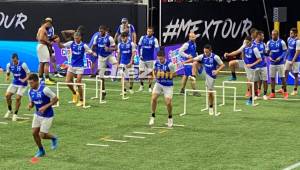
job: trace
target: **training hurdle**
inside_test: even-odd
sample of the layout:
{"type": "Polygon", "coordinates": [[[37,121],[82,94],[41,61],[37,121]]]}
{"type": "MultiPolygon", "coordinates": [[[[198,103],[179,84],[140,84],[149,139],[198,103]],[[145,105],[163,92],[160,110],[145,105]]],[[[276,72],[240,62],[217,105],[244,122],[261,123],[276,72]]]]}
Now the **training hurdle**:
{"type": "Polygon", "coordinates": [[[203,109],[201,109],[201,112],[204,111],[208,110],[209,106],[208,105],[208,93],[214,93],[214,115],[217,116],[221,114],[220,112],[217,112],[217,97],[216,93],[218,93],[214,90],[215,91],[210,91],[206,89],[207,90],[197,90],[189,89],[185,89],[184,98],[184,111],[181,115],[180,113],[180,116],[183,116],[187,114],[186,108],[187,106],[186,107],[187,103],[186,105],[187,99],[187,92],[205,92],[206,96],[206,107],[203,109]]]}
{"type": "MultiPolygon", "coordinates": [[[[121,79],[122,86],[121,89],[122,87],[121,92],[122,100],[126,100],[130,98],[128,97],[127,96],[126,98],[124,89],[125,87],[125,77],[123,76],[113,76],[109,75],[111,76],[103,76],[104,79],[121,79]]],[[[101,100],[102,97],[102,84],[100,90],[99,95],[101,100]]],[[[101,76],[97,76],[96,75],[96,79],[98,77],[98,79],[101,79],[101,76]]]]}
{"type": "MultiPolygon", "coordinates": [[[[256,106],[259,104],[254,102],[255,101],[254,99],[255,95],[254,88],[254,82],[239,81],[223,81],[222,86],[225,86],[225,84],[249,84],[251,85],[252,93],[252,106],[256,106]]],[[[223,88],[223,98],[225,95],[225,88],[223,88]]]]}
{"type": "Polygon", "coordinates": [[[214,86],[215,88],[219,88],[223,89],[222,102],[223,103],[218,106],[224,106],[225,104],[225,94],[224,89],[233,89],[234,93],[233,99],[234,97],[233,101],[234,99],[233,110],[234,112],[243,111],[240,109],[236,109],[236,97],[237,99],[236,91],[236,87],[224,86],[214,86]]]}
{"type": "MultiPolygon", "coordinates": [[[[92,106],[88,105],[87,107],[86,102],[86,84],[84,83],[73,83],[61,82],[57,82],[56,86],[57,94],[57,98],[59,99],[59,94],[60,94],[59,91],[59,85],[72,85],[79,86],[83,86],[83,108],[88,108],[92,106]]],[[[61,102],[58,100],[55,106],[52,107],[59,107],[59,103],[61,102]]]]}
{"type": "Polygon", "coordinates": [[[98,99],[99,97],[99,103],[102,104],[107,102],[105,101],[103,101],[102,98],[102,82],[103,82],[100,78],[100,76],[96,76],[96,78],[94,79],[82,79],[82,81],[95,81],[95,96],[90,98],[93,100],[94,99],[98,99]],[[99,85],[100,87],[100,92],[98,92],[99,90],[99,85]]]}

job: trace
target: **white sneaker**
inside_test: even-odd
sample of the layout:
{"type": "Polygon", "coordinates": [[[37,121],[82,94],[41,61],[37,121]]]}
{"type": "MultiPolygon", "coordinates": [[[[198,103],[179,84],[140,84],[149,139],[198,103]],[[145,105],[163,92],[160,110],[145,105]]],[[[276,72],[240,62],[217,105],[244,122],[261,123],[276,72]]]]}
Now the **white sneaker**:
{"type": "Polygon", "coordinates": [[[188,76],[188,79],[194,81],[196,81],[196,78],[193,76],[188,76]]]}
{"type": "Polygon", "coordinates": [[[10,114],[12,114],[12,111],[8,110],[4,116],[4,118],[9,118],[10,114]]]}
{"type": "Polygon", "coordinates": [[[130,94],[134,94],[134,92],[131,88],[129,91],[130,94]]]}
{"type": "Polygon", "coordinates": [[[214,115],[214,111],[213,108],[210,107],[209,110],[209,115],[214,115]]]}
{"type": "Polygon", "coordinates": [[[263,98],[263,100],[268,100],[268,96],[264,95],[263,98]]]}
{"type": "Polygon", "coordinates": [[[149,93],[152,93],[152,89],[150,88],[148,89],[149,93]]]}
{"type": "Polygon", "coordinates": [[[58,73],[53,76],[60,78],[61,78],[65,77],[60,74],[58,73]]]}
{"type": "Polygon", "coordinates": [[[173,119],[172,118],[168,118],[168,126],[170,129],[173,125],[173,119]]]}
{"type": "Polygon", "coordinates": [[[155,124],[154,123],[155,118],[151,116],[150,119],[149,124],[150,126],[155,124]]]}
{"type": "Polygon", "coordinates": [[[18,116],[15,114],[13,114],[12,121],[17,121],[18,116]]]}
{"type": "Polygon", "coordinates": [[[140,86],[138,90],[138,92],[140,92],[144,90],[144,87],[142,86],[140,86]]]}

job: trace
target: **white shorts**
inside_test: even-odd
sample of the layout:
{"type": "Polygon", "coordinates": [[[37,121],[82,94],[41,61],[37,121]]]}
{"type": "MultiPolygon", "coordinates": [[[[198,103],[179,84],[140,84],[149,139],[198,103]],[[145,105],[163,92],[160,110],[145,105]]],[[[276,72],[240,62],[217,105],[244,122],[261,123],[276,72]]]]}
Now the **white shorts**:
{"type": "Polygon", "coordinates": [[[26,88],[27,87],[11,84],[10,83],[9,87],[8,87],[6,92],[8,93],[8,92],[13,94],[17,94],[19,96],[23,96],[24,92],[25,94],[26,88]]]}
{"type": "Polygon", "coordinates": [[[32,124],[32,128],[40,128],[40,132],[44,133],[48,133],[50,128],[51,128],[52,123],[53,119],[53,117],[47,118],[49,117],[43,117],[36,114],[35,113],[33,119],[32,124]]]}
{"type": "Polygon", "coordinates": [[[105,69],[106,67],[106,62],[110,62],[108,63],[113,64],[117,63],[117,61],[115,57],[116,56],[110,55],[106,57],[98,56],[98,69],[105,69]]]}
{"type": "Polygon", "coordinates": [[[155,94],[159,94],[159,95],[163,93],[165,98],[172,98],[173,96],[173,86],[164,86],[158,83],[155,83],[152,93],[155,94]]]}
{"type": "Polygon", "coordinates": [[[252,82],[257,82],[259,79],[259,73],[258,75],[259,70],[257,69],[251,69],[247,68],[246,71],[247,75],[247,79],[252,82]]]}
{"type": "Polygon", "coordinates": [[[287,71],[292,71],[294,73],[299,73],[300,62],[295,62],[292,66],[291,63],[293,62],[286,60],[285,66],[284,70],[287,71]]]}
{"type": "Polygon", "coordinates": [[[82,67],[73,67],[69,65],[68,70],[67,71],[72,73],[75,74],[83,74],[84,72],[84,68],[82,67]]]}
{"type": "Polygon", "coordinates": [[[40,44],[40,42],[37,46],[37,52],[38,58],[40,63],[48,63],[50,60],[50,54],[47,46],[43,44],[40,44]]]}
{"type": "Polygon", "coordinates": [[[263,68],[258,68],[257,72],[259,79],[259,80],[266,81],[268,80],[267,73],[268,75],[267,71],[267,67],[261,67],[263,68]]]}
{"type": "Polygon", "coordinates": [[[237,63],[239,68],[244,68],[245,66],[245,64],[243,60],[236,60],[237,63]]]}
{"type": "Polygon", "coordinates": [[[129,67],[129,68],[125,66],[127,65],[124,64],[120,64],[118,70],[119,74],[122,75],[123,74],[125,78],[129,78],[133,76],[134,74],[133,66],[129,67]]]}
{"type": "Polygon", "coordinates": [[[140,60],[139,65],[139,71],[142,72],[148,71],[149,73],[152,72],[154,64],[154,61],[153,60],[149,61],[144,61],[140,60]]]}
{"type": "Polygon", "coordinates": [[[206,76],[206,82],[205,82],[207,89],[211,91],[212,90],[214,90],[215,79],[207,75],[206,76]]]}
{"type": "Polygon", "coordinates": [[[270,65],[269,72],[270,70],[270,76],[271,78],[275,78],[277,72],[278,72],[278,76],[281,78],[285,77],[284,66],[283,64],[279,65],[270,65]]]}

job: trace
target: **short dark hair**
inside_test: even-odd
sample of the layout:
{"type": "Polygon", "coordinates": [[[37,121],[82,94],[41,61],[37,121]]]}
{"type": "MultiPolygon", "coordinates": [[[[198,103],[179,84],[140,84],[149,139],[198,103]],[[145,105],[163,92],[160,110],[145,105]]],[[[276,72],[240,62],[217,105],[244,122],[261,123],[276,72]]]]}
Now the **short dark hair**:
{"type": "Polygon", "coordinates": [[[121,35],[121,37],[128,37],[128,32],[122,32],[121,35]]]}
{"type": "Polygon", "coordinates": [[[259,35],[261,35],[265,33],[261,30],[258,30],[257,33],[259,35]]]}
{"type": "Polygon", "coordinates": [[[296,34],[298,33],[298,32],[297,28],[294,27],[289,30],[296,34]]]}
{"type": "Polygon", "coordinates": [[[102,25],[99,26],[99,31],[101,29],[106,30],[106,26],[102,25]]]}
{"type": "Polygon", "coordinates": [[[246,35],[245,40],[247,40],[251,42],[252,41],[252,37],[251,36],[247,36],[246,35]]]}
{"type": "Polygon", "coordinates": [[[152,29],[150,30],[154,31],[154,27],[150,26],[148,26],[147,29],[152,29]]]}
{"type": "Polygon", "coordinates": [[[39,78],[37,74],[30,74],[28,78],[28,80],[31,80],[37,82],[35,81],[39,81],[39,78]]]}
{"type": "Polygon", "coordinates": [[[251,34],[258,31],[257,29],[253,27],[253,28],[250,29],[250,32],[251,34]]]}
{"type": "Polygon", "coordinates": [[[17,58],[15,59],[19,59],[18,56],[18,54],[17,53],[13,53],[11,58],[13,59],[17,58]]]}
{"type": "Polygon", "coordinates": [[[163,47],[161,47],[157,54],[157,56],[164,56],[165,58],[165,51],[163,47]]]}
{"type": "Polygon", "coordinates": [[[209,44],[205,44],[203,48],[206,49],[212,50],[212,46],[209,44]]]}

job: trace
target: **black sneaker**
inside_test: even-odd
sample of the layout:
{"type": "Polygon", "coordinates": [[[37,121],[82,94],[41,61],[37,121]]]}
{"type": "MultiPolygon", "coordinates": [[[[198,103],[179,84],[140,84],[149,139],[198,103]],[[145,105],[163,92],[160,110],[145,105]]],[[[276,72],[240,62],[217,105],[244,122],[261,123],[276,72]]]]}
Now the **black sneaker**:
{"type": "Polygon", "coordinates": [[[106,94],[106,92],[102,92],[102,100],[105,100],[106,94]]]}
{"type": "Polygon", "coordinates": [[[185,89],[181,89],[180,92],[181,96],[182,95],[185,93],[185,89]]]}

